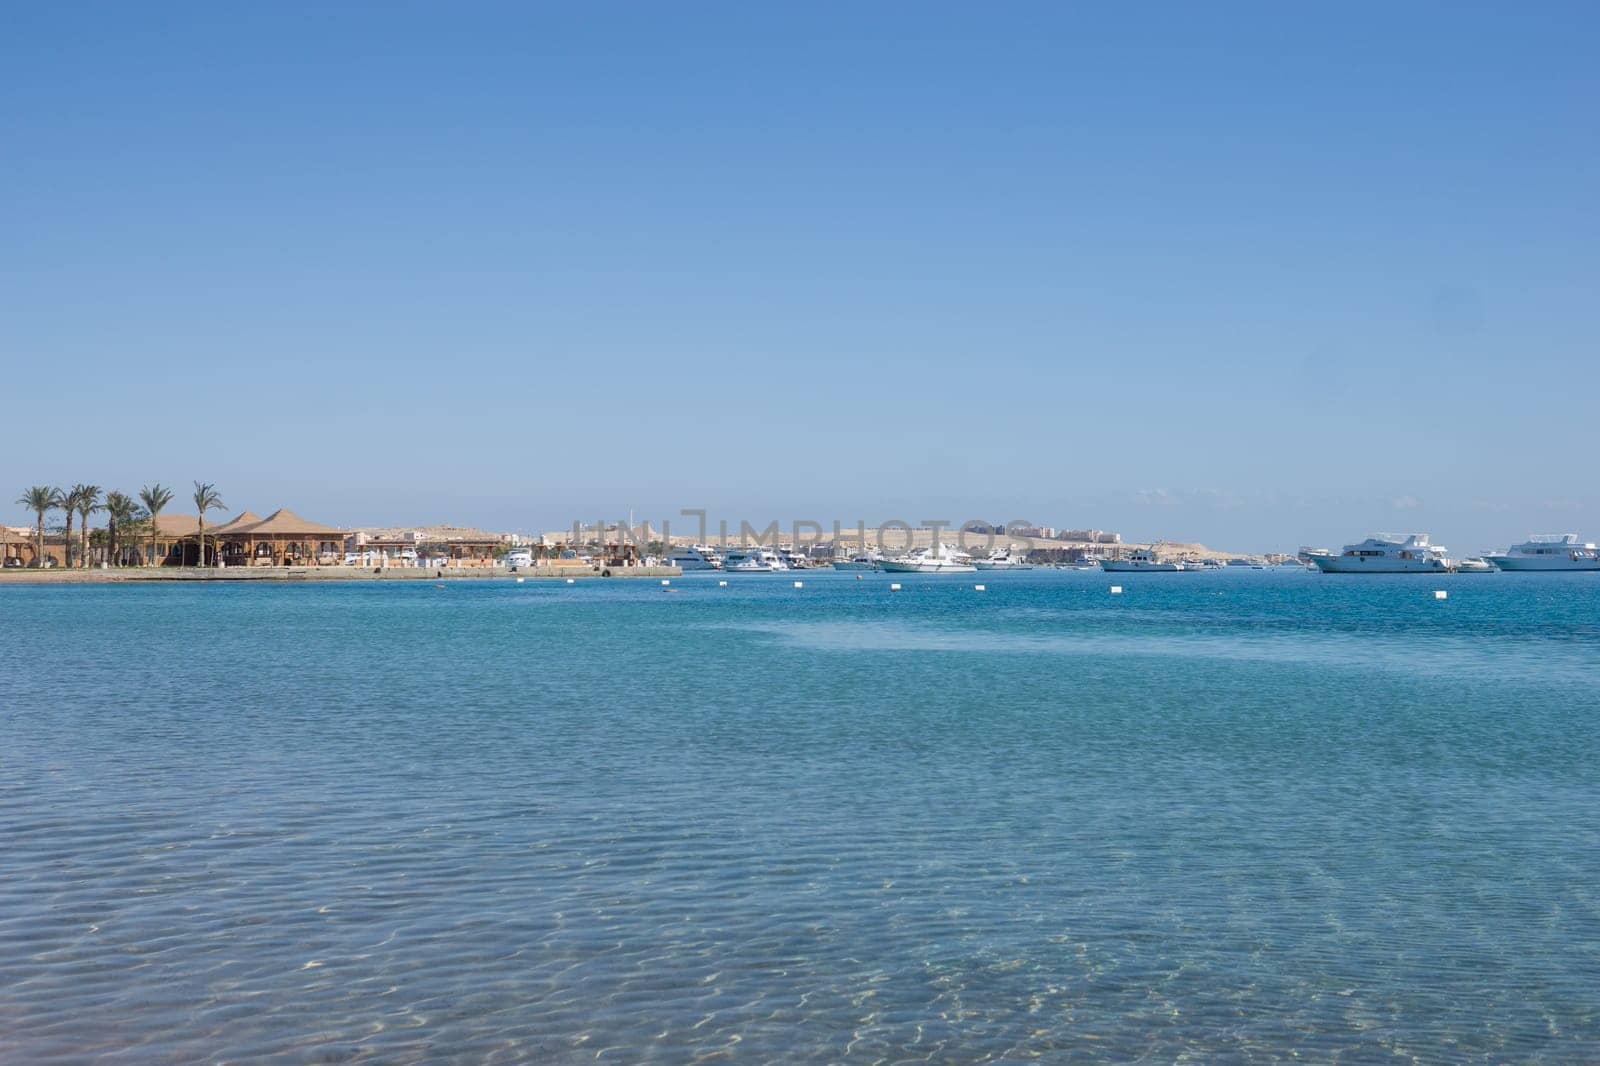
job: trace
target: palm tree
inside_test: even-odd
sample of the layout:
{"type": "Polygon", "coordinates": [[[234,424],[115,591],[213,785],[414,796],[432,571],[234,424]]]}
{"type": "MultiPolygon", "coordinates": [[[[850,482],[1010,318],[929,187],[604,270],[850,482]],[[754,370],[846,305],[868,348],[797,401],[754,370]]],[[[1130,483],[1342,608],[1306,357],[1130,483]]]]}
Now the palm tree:
{"type": "Polygon", "coordinates": [[[15,503],[36,513],[36,532],[37,538],[35,564],[42,567],[45,518],[46,514],[58,506],[58,501],[62,494],[59,489],[46,486],[34,486],[25,490],[15,503]]]}
{"type": "Polygon", "coordinates": [[[77,508],[79,485],[69,489],[57,489],[53,506],[64,511],[66,518],[63,548],[63,567],[72,568],[72,537],[73,519],[77,508]]]}
{"type": "Polygon", "coordinates": [[[107,493],[105,497],[104,508],[107,514],[107,532],[106,557],[108,562],[115,562],[118,550],[117,537],[120,525],[132,520],[137,511],[137,504],[132,498],[119,491],[114,490],[107,493]]]}
{"type": "Polygon", "coordinates": [[[141,487],[139,498],[149,515],[151,525],[148,563],[156,565],[155,555],[159,513],[174,498],[171,490],[158,483],[154,485],[141,487]]]}
{"type": "Polygon", "coordinates": [[[81,541],[80,564],[87,569],[89,565],[89,515],[102,509],[101,499],[102,489],[98,485],[78,484],[73,487],[72,493],[76,501],[76,509],[80,516],[80,535],[81,541]]]}
{"type": "Polygon", "coordinates": [[[205,529],[204,515],[208,509],[226,510],[226,506],[213,484],[195,481],[193,499],[199,518],[198,532],[199,536],[199,552],[198,565],[205,566],[205,529]]]}

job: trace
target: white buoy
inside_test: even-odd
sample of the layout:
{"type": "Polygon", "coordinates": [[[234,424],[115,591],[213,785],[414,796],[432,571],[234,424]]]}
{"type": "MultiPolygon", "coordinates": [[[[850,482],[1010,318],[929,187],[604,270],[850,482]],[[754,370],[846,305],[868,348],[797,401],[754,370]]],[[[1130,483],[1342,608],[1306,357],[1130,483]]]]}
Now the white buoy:
{"type": "Polygon", "coordinates": [[[982,592],[986,591],[986,586],[983,584],[976,584],[973,591],[982,592]]]}
{"type": "Polygon", "coordinates": [[[521,577],[516,577],[516,583],[520,584],[524,583],[525,579],[521,577]]]}
{"type": "Polygon", "coordinates": [[[575,584],[575,579],[569,577],[566,581],[567,585],[571,585],[575,584]]]}
{"type": "Polygon", "coordinates": [[[1435,600],[1444,600],[1448,598],[1448,593],[1444,590],[1436,590],[1434,594],[1435,600]]]}
{"type": "Polygon", "coordinates": [[[1122,594],[1123,591],[1123,587],[1119,585],[1110,586],[1110,594],[1122,594]]]}
{"type": "Polygon", "coordinates": [[[718,580],[718,587],[727,587],[728,582],[725,580],[718,580]]]}
{"type": "Polygon", "coordinates": [[[890,588],[891,591],[900,591],[902,587],[900,583],[891,583],[890,588]]]}
{"type": "Polygon", "coordinates": [[[666,579],[662,579],[660,584],[664,587],[670,585],[670,580],[666,579]]]}
{"type": "Polygon", "coordinates": [[[794,581],[792,586],[796,589],[803,589],[803,582],[799,581],[794,581]]]}

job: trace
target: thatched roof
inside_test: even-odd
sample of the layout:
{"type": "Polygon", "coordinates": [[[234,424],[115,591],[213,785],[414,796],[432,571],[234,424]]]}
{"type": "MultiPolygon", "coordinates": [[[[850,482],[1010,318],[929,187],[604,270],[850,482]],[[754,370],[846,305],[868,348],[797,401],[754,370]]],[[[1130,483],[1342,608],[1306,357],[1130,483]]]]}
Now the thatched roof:
{"type": "Polygon", "coordinates": [[[195,533],[198,525],[198,517],[194,515],[171,514],[163,513],[155,518],[155,533],[161,537],[178,537],[195,533]]]}
{"type": "Polygon", "coordinates": [[[344,530],[306,520],[281,507],[266,518],[247,525],[235,526],[231,522],[227,531],[231,534],[254,536],[291,535],[343,538],[344,530]]]}
{"type": "Polygon", "coordinates": [[[207,533],[224,534],[262,521],[261,517],[247,510],[226,523],[215,527],[208,527],[207,533]]]}

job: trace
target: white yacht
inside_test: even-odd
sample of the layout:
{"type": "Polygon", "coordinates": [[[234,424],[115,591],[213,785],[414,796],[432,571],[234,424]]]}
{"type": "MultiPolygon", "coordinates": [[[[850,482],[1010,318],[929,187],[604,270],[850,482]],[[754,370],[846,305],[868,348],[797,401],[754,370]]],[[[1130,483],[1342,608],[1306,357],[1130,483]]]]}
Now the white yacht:
{"type": "Polygon", "coordinates": [[[784,563],[786,569],[794,570],[811,568],[812,564],[807,556],[796,548],[778,547],[776,554],[784,563]]]}
{"type": "Polygon", "coordinates": [[[1483,558],[1479,557],[1469,557],[1461,560],[1456,567],[1457,573],[1490,573],[1495,572],[1495,567],[1483,558]]]}
{"type": "Polygon", "coordinates": [[[1100,559],[1100,567],[1107,572],[1178,572],[1184,570],[1183,564],[1161,559],[1153,548],[1139,548],[1132,550],[1125,559],[1100,559]]]}
{"type": "Polygon", "coordinates": [[[748,549],[732,549],[725,555],[723,570],[727,573],[767,573],[788,570],[787,566],[777,554],[764,548],[752,548],[748,549]]]}
{"type": "Polygon", "coordinates": [[[1004,549],[997,549],[984,559],[972,561],[975,569],[985,571],[1011,570],[1016,571],[1034,569],[1033,564],[1027,561],[1026,552],[1017,552],[1012,546],[1004,549]]]}
{"type": "Polygon", "coordinates": [[[1487,555],[1485,559],[1499,569],[1510,571],[1585,571],[1600,570],[1600,551],[1594,543],[1581,542],[1576,534],[1531,535],[1527,542],[1510,547],[1506,552],[1487,555]]]}
{"type": "Polygon", "coordinates": [[[1404,538],[1391,534],[1376,534],[1359,543],[1345,546],[1338,555],[1311,555],[1310,561],[1323,573],[1407,573],[1416,572],[1439,573],[1454,569],[1445,548],[1431,544],[1428,534],[1416,533],[1404,538]]]}
{"type": "Polygon", "coordinates": [[[847,559],[837,559],[832,562],[833,569],[844,571],[875,571],[880,569],[882,556],[876,553],[858,553],[847,559]]]}
{"type": "Polygon", "coordinates": [[[899,573],[961,573],[974,572],[976,568],[966,554],[952,549],[941,542],[930,548],[920,548],[895,558],[885,558],[880,565],[884,571],[899,573]]]}
{"type": "Polygon", "coordinates": [[[676,566],[685,572],[722,569],[722,562],[713,548],[703,545],[693,545],[674,549],[666,561],[668,565],[676,566]]]}

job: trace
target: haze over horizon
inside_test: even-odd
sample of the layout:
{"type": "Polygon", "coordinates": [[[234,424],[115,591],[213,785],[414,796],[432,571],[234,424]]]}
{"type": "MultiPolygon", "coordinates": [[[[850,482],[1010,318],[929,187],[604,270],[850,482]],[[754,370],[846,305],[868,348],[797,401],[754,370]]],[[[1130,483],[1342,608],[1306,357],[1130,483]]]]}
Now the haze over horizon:
{"type": "Polygon", "coordinates": [[[214,481],[234,510],[283,507],[337,525],[445,522],[530,531],[627,516],[679,524],[683,507],[733,521],[1027,520],[1255,552],[1351,542],[1376,529],[1426,530],[1461,555],[1569,529],[1600,540],[1594,461],[1597,100],[1599,8],[1362,4],[1321,11],[1247,4],[1098,11],[1028,3],[986,10],[950,5],[557,9],[493,3],[446,9],[351,3],[327,9],[84,6],[13,9],[0,54],[0,347],[7,373],[0,522],[31,524],[14,499],[26,484],[175,485],[214,481]]]}

